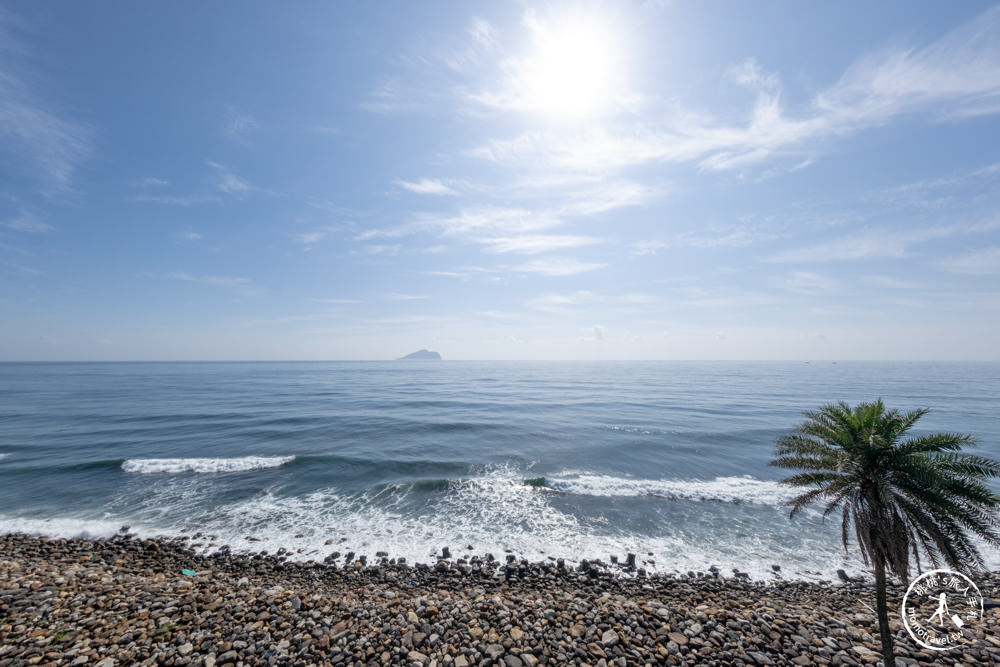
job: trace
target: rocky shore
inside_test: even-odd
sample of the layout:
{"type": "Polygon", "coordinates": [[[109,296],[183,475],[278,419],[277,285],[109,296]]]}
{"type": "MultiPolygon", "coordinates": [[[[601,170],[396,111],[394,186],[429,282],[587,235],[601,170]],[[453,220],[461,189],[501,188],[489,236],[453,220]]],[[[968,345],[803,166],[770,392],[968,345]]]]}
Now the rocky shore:
{"type": "MultiPolygon", "coordinates": [[[[434,566],[340,558],[330,563],[292,563],[277,555],[242,555],[223,550],[200,556],[182,540],[138,540],[124,533],[111,540],[61,540],[18,535],[0,536],[0,665],[195,665],[233,667],[244,665],[383,665],[532,667],[536,665],[854,665],[880,662],[872,588],[860,582],[832,585],[778,580],[766,583],[709,572],[678,576],[621,576],[601,563],[584,565],[450,558],[434,566]]],[[[1000,610],[990,609],[966,646],[940,654],[916,646],[897,622],[897,664],[1000,665],[1000,610]]],[[[982,575],[977,582],[986,598],[997,598],[1000,574],[982,575]]],[[[891,609],[898,610],[902,589],[890,590],[891,609]]]]}

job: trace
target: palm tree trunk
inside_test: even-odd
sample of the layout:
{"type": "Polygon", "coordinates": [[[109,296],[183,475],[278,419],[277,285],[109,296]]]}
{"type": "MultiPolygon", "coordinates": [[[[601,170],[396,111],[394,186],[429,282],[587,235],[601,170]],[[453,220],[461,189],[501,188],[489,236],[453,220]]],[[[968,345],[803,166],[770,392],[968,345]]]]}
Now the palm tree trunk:
{"type": "Polygon", "coordinates": [[[886,587],[885,563],[881,555],[875,554],[874,563],[876,583],[876,606],[879,625],[883,658],[885,667],[895,667],[893,647],[893,635],[889,624],[886,587]]]}

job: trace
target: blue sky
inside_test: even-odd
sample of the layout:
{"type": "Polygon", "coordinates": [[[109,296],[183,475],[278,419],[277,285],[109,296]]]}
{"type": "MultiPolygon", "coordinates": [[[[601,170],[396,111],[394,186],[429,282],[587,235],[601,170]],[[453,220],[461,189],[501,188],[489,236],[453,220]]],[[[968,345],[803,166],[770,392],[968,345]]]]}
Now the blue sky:
{"type": "Polygon", "coordinates": [[[430,347],[449,359],[999,359],[1000,301],[1000,7],[989,3],[612,2],[604,3],[183,3],[0,3],[0,360],[383,359],[430,347]]]}

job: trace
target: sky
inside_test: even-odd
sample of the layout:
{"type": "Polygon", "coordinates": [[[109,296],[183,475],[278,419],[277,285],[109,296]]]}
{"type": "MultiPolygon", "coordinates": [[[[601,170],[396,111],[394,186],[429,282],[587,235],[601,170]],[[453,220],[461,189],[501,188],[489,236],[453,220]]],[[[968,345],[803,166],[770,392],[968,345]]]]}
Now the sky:
{"type": "Polygon", "coordinates": [[[448,359],[817,359],[998,360],[1000,335],[1000,5],[986,2],[676,2],[211,2],[0,2],[0,360],[207,360],[394,359],[422,347],[448,359]]]}

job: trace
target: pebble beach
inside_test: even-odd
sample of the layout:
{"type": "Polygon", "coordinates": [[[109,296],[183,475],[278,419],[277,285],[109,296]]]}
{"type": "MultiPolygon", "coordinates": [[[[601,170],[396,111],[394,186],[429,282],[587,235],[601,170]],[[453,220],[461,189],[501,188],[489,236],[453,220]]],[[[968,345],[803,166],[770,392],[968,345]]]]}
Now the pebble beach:
{"type": "MultiPolygon", "coordinates": [[[[779,567],[770,582],[709,570],[676,576],[630,571],[612,562],[539,563],[457,553],[434,564],[411,565],[388,559],[340,556],[325,563],[291,562],[282,554],[237,554],[223,547],[208,555],[198,553],[187,539],[138,539],[124,532],[111,540],[53,539],[16,534],[0,536],[0,665],[202,665],[209,667],[252,665],[354,665],[484,666],[585,665],[858,665],[880,663],[873,588],[867,582],[823,583],[782,580],[779,567]]],[[[1000,613],[988,608],[983,623],[971,630],[966,645],[940,654],[917,646],[895,618],[897,665],[1000,665],[1000,613]]],[[[996,599],[1000,573],[979,575],[978,585],[986,599],[996,599]]],[[[890,610],[898,610],[902,589],[890,587],[890,610]]]]}

